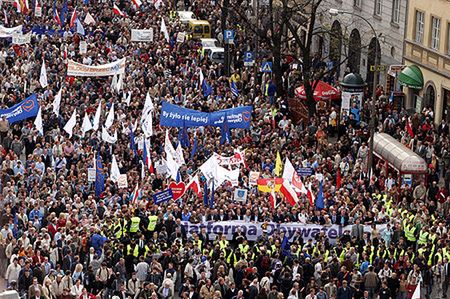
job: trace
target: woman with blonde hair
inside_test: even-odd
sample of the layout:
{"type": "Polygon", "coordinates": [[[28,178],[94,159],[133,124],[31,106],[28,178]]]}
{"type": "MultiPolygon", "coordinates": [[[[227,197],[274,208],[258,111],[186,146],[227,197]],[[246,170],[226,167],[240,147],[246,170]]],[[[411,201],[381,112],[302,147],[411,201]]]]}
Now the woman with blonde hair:
{"type": "Polygon", "coordinates": [[[72,275],[72,279],[74,283],[78,280],[78,279],[82,281],[84,280],[83,265],[81,263],[77,263],[79,264],[76,264],[74,271],[72,275]]]}

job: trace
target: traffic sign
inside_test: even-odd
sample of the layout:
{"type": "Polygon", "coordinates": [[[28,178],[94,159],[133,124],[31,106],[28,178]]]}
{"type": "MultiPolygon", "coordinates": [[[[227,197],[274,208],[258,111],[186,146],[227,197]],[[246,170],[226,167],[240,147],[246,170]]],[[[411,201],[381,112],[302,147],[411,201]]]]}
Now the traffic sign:
{"type": "Polygon", "coordinates": [[[262,63],[262,72],[267,73],[271,73],[272,71],[272,62],[267,61],[262,63]]]}
{"type": "Polygon", "coordinates": [[[253,66],[253,65],[255,61],[254,53],[249,51],[244,53],[244,66],[253,66]]]}
{"type": "Polygon", "coordinates": [[[224,42],[228,44],[232,44],[234,43],[235,33],[233,30],[224,30],[224,42]]]}

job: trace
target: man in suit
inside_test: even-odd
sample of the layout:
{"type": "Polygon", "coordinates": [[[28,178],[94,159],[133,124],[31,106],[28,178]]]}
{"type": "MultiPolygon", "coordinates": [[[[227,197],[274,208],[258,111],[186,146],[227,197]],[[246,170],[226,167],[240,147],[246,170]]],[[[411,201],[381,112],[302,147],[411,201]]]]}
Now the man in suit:
{"type": "Polygon", "coordinates": [[[342,287],[341,287],[338,289],[336,299],[352,299],[352,291],[350,287],[348,287],[348,283],[345,279],[342,283],[342,287]]]}
{"type": "Polygon", "coordinates": [[[351,234],[352,237],[356,237],[357,240],[359,240],[363,237],[364,229],[363,225],[360,224],[360,219],[357,219],[352,227],[351,234]]]}
{"type": "Polygon", "coordinates": [[[66,255],[64,256],[62,264],[62,270],[65,272],[69,270],[71,271],[73,270],[72,267],[74,266],[73,259],[71,255],[71,251],[69,250],[68,250],[66,255]]]}
{"type": "Polygon", "coordinates": [[[28,289],[28,298],[40,298],[42,293],[42,284],[41,286],[38,282],[38,280],[35,276],[34,278],[33,276],[32,283],[28,289]]]}

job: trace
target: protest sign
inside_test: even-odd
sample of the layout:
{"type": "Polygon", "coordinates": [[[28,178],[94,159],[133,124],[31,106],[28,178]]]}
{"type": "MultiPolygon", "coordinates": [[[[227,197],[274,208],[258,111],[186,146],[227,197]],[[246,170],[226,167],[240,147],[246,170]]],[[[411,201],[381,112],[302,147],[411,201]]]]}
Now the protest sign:
{"type": "Polygon", "coordinates": [[[252,186],[258,185],[257,184],[257,180],[258,180],[260,176],[260,172],[252,171],[250,171],[249,174],[249,185],[252,186]]]}
{"type": "Polygon", "coordinates": [[[177,37],[177,43],[183,43],[185,39],[186,33],[184,32],[178,32],[177,37]]]}
{"type": "Polygon", "coordinates": [[[86,54],[87,52],[87,42],[85,41],[80,41],[79,48],[80,54],[86,54]]]}
{"type": "Polygon", "coordinates": [[[118,178],[117,184],[119,189],[124,188],[128,188],[128,186],[127,175],[125,174],[120,174],[118,178]]]}
{"type": "Polygon", "coordinates": [[[20,45],[27,44],[31,42],[31,33],[30,33],[23,35],[20,33],[16,34],[15,33],[12,37],[12,43],[15,44],[20,45]]]}
{"type": "Polygon", "coordinates": [[[244,204],[247,200],[247,198],[248,190],[244,189],[235,189],[234,192],[234,200],[238,202],[244,202],[244,204]]]}
{"type": "Polygon", "coordinates": [[[0,38],[7,38],[11,37],[15,34],[21,34],[22,32],[22,25],[10,28],[5,27],[1,25],[0,26],[0,38]]]}
{"type": "Polygon", "coordinates": [[[152,195],[155,204],[159,204],[170,200],[174,198],[173,197],[172,188],[171,190],[170,188],[163,191],[153,194],[153,197],[152,195]]]}
{"type": "Polygon", "coordinates": [[[67,76],[85,76],[90,77],[90,76],[94,77],[99,76],[109,76],[117,74],[123,74],[125,71],[126,61],[126,57],[116,61],[108,64],[94,66],[90,65],[86,65],[70,60],[68,61],[67,72],[67,76]]]}
{"type": "Polygon", "coordinates": [[[153,28],[149,28],[151,29],[141,29],[143,30],[136,29],[132,29],[131,32],[131,41],[136,42],[152,42],[153,40],[153,28]]]}
{"type": "Polygon", "coordinates": [[[95,182],[96,176],[96,169],[93,167],[89,168],[88,169],[88,182],[95,182]]]}

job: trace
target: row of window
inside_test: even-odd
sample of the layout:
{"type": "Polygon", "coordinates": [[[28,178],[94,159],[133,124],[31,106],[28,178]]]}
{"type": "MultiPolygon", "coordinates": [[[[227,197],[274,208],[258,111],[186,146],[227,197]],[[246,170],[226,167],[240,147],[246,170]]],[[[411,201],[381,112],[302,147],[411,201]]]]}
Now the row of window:
{"type": "MultiPolygon", "coordinates": [[[[400,22],[400,14],[401,0],[392,0],[392,9],[391,22],[397,24],[400,22]]],[[[379,16],[381,16],[383,11],[383,0],[375,0],[374,3],[374,15],[379,16]]],[[[362,6],[362,0],[353,0],[353,5],[356,7],[361,8],[362,6]]]]}
{"type": "MultiPolygon", "coordinates": [[[[429,47],[436,50],[439,50],[441,38],[441,19],[435,16],[431,16],[431,26],[430,28],[431,38],[429,42],[429,47]]],[[[425,12],[416,10],[415,15],[415,42],[422,44],[424,43],[425,19],[425,12]]],[[[450,55],[450,22],[447,25],[447,54],[450,55]]]]}

